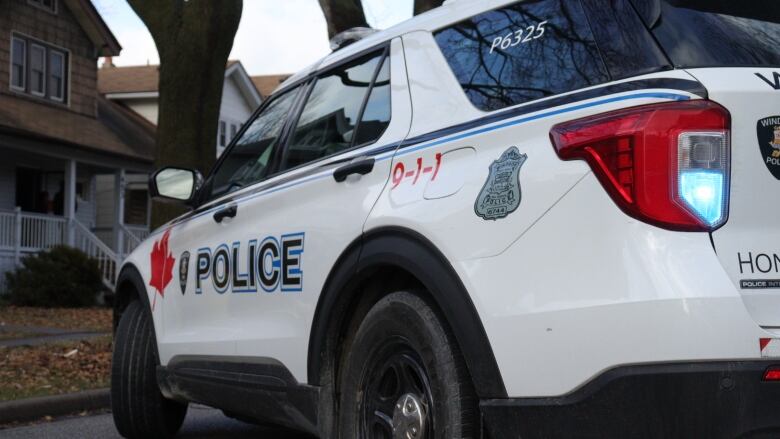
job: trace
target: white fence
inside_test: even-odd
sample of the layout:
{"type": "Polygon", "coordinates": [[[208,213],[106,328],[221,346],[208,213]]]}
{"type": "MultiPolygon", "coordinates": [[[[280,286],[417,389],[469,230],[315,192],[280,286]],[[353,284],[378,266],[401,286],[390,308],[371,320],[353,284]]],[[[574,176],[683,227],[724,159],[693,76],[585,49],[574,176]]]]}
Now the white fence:
{"type": "Polygon", "coordinates": [[[74,219],[70,221],[63,217],[22,212],[18,209],[14,211],[0,211],[0,277],[0,291],[5,290],[5,272],[19,265],[21,258],[29,254],[49,249],[57,245],[70,245],[82,251],[97,261],[105,284],[109,288],[113,290],[115,286],[117,271],[123,257],[140,244],[149,234],[148,228],[139,226],[120,226],[123,250],[120,255],[94,233],[81,223],[74,219]]]}

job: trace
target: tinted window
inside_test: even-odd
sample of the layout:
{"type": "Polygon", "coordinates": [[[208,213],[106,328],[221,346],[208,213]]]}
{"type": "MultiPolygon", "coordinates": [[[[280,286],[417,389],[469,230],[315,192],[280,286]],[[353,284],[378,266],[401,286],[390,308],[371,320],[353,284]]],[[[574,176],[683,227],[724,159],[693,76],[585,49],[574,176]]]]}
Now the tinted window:
{"type": "Polygon", "coordinates": [[[581,0],[584,6],[601,55],[607,65],[609,73],[612,79],[621,79],[671,68],[670,64],[650,33],[646,28],[628,0],[581,0]]]}
{"type": "Polygon", "coordinates": [[[267,174],[274,149],[277,147],[287,117],[297,94],[297,90],[285,93],[270,103],[241,135],[237,140],[211,178],[208,198],[216,197],[262,180],[267,174]]]}
{"type": "Polygon", "coordinates": [[[777,0],[750,0],[746,1],[724,0],[633,0],[648,26],[675,66],[681,67],[732,66],[780,66],[780,5],[777,0]]]}
{"type": "Polygon", "coordinates": [[[380,138],[389,124],[391,116],[390,73],[390,59],[386,58],[377,76],[359,124],[357,135],[354,141],[354,145],[361,145],[373,142],[380,138]]]}
{"type": "Polygon", "coordinates": [[[383,56],[379,53],[339,68],[317,79],[301,114],[287,150],[281,169],[289,169],[342,151],[352,146],[362,106],[383,56]]]}
{"type": "Polygon", "coordinates": [[[579,0],[542,0],[523,2],[481,14],[435,33],[435,38],[461,86],[476,107],[488,111],[608,81],[608,75],[599,54],[579,0]]]}

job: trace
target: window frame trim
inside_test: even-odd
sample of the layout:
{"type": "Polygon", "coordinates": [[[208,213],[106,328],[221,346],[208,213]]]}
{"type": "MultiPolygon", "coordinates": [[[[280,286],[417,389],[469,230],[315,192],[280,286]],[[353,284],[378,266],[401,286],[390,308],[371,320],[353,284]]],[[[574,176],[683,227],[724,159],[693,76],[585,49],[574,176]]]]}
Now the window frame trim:
{"type": "Polygon", "coordinates": [[[218,137],[217,144],[218,147],[226,148],[228,145],[226,129],[227,129],[227,122],[223,119],[219,119],[218,122],[217,132],[218,130],[217,137],[218,137]]]}
{"type": "MultiPolygon", "coordinates": [[[[356,136],[352,140],[349,147],[335,153],[286,169],[281,169],[290,147],[291,137],[297,125],[305,107],[316,84],[322,77],[351,63],[361,58],[369,56],[374,53],[378,53],[380,60],[372,75],[371,83],[363,99],[358,115],[354,131],[356,135],[359,129],[363,113],[378,74],[385,61],[390,59],[390,47],[392,40],[388,40],[367,50],[359,52],[321,70],[313,72],[310,76],[311,82],[305,98],[301,103],[291,124],[291,131],[285,140],[281,156],[276,164],[273,175],[279,175],[330,159],[376,143],[379,139],[355,145],[356,136]]],[[[391,73],[390,78],[391,86],[393,77],[391,73]]]]}
{"type": "MultiPolygon", "coordinates": [[[[66,63],[67,58],[64,52],[60,51],[57,49],[52,48],[48,50],[47,62],[51,68],[51,59],[53,55],[57,55],[61,58],[62,66],[61,75],[62,87],[60,96],[54,96],[51,91],[47,83],[47,92],[48,98],[56,102],[60,103],[64,103],[65,99],[66,79],[67,70],[66,63]]],[[[48,79],[50,80],[53,72],[53,70],[48,73],[48,79]]]]}
{"type": "MultiPolygon", "coordinates": [[[[222,152],[210,169],[204,182],[196,197],[196,201],[194,204],[196,208],[227,196],[230,194],[222,194],[208,198],[204,190],[212,185],[214,176],[228,156],[235,147],[236,142],[252,124],[270,104],[290,92],[294,93],[298,90],[298,95],[295,97],[290,109],[279,137],[281,140],[286,134],[287,130],[287,126],[290,122],[290,116],[295,109],[300,97],[301,90],[298,86],[306,87],[305,81],[295,82],[295,86],[285,87],[285,89],[273,94],[262,101],[260,105],[241,126],[237,134],[224,148],[222,152]]],[[[269,172],[266,177],[252,184],[251,186],[261,183],[273,175],[269,172]]],[[[269,171],[274,164],[274,157],[272,156],[269,161],[269,171]]],[[[213,205],[223,204],[223,201],[219,201],[213,205]]]]}
{"type": "Polygon", "coordinates": [[[480,15],[496,11],[520,4],[528,3],[524,0],[516,0],[497,6],[491,9],[481,11],[475,14],[428,31],[433,39],[434,45],[441,54],[450,73],[455,80],[460,86],[461,91],[469,105],[475,110],[485,116],[511,108],[524,105],[546,99],[552,98],[561,94],[574,92],[586,88],[599,86],[613,82],[612,76],[609,70],[605,59],[598,43],[598,39],[590,24],[590,19],[587,8],[582,2],[578,2],[585,18],[585,25],[592,38],[599,57],[599,63],[603,68],[608,80],[602,83],[588,85],[575,89],[525,101],[520,103],[516,103],[500,108],[488,110],[478,107],[472,100],[462,85],[441,46],[436,39],[436,35],[441,32],[448,30],[464,22],[469,21],[480,15]]]}
{"type": "Polygon", "coordinates": [[[58,0],[52,0],[53,6],[51,9],[48,8],[44,5],[42,0],[27,0],[27,4],[36,8],[52,14],[57,15],[59,10],[58,5],[58,0]]]}
{"type": "MultiPolygon", "coordinates": [[[[9,33],[12,48],[14,38],[24,41],[26,46],[24,75],[25,83],[24,89],[11,86],[11,76],[9,71],[9,89],[14,95],[30,98],[36,101],[69,108],[71,107],[72,86],[72,52],[67,48],[53,44],[32,36],[28,34],[11,29],[9,33]],[[33,94],[30,89],[29,75],[30,67],[30,48],[33,44],[44,47],[45,51],[45,70],[48,70],[49,54],[52,49],[66,56],[63,64],[64,68],[63,89],[63,100],[52,99],[48,93],[48,88],[44,86],[44,95],[33,94]]],[[[13,57],[9,56],[9,64],[12,69],[13,63],[13,57]]],[[[46,75],[44,75],[44,82],[46,82],[46,75]]]]}
{"type": "MultiPolygon", "coordinates": [[[[193,207],[197,209],[207,205],[211,208],[227,203],[233,199],[229,193],[207,198],[204,190],[212,185],[214,175],[235,146],[236,142],[268,106],[274,101],[289,92],[298,91],[279,137],[281,145],[273,151],[269,163],[268,171],[264,178],[246,187],[256,186],[276,177],[293,172],[304,167],[319,163],[333,158],[376,143],[377,139],[372,142],[354,146],[350,148],[339,152],[289,169],[279,170],[282,158],[287,150],[292,130],[296,125],[316,81],[320,77],[351,62],[375,52],[380,52],[384,59],[390,59],[392,41],[399,37],[394,37],[367,48],[359,51],[321,69],[316,68],[304,76],[282,87],[267,97],[246,121],[241,125],[236,137],[231,140],[209,171],[201,190],[197,195],[193,207]]],[[[393,75],[391,74],[390,81],[392,86],[393,75]]],[[[382,68],[380,63],[377,68],[382,68]]]]}
{"type": "Polygon", "coordinates": [[[48,62],[47,55],[48,51],[46,46],[34,42],[30,44],[30,50],[28,54],[29,58],[29,64],[28,79],[29,83],[28,92],[32,95],[36,97],[47,99],[47,87],[48,83],[47,79],[48,68],[47,67],[48,62]],[[37,47],[42,50],[43,54],[42,64],[43,64],[41,89],[42,87],[42,92],[39,93],[32,89],[32,77],[33,73],[32,58],[33,49],[37,47]]]}
{"type": "Polygon", "coordinates": [[[28,45],[27,40],[11,33],[11,44],[9,62],[10,69],[9,72],[9,85],[11,90],[26,93],[27,85],[27,67],[28,45]],[[22,59],[22,70],[21,74],[22,84],[21,86],[15,85],[13,81],[13,76],[15,64],[14,63],[14,46],[16,41],[21,42],[24,46],[24,53],[22,59]]]}

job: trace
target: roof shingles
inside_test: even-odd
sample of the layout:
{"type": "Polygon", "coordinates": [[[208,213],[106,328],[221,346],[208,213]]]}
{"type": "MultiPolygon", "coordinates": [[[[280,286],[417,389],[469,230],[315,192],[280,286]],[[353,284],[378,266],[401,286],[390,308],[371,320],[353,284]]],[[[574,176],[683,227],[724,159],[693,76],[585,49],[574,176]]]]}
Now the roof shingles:
{"type": "Polygon", "coordinates": [[[100,94],[128,93],[149,92],[157,92],[159,81],[159,65],[149,65],[147,66],[117,67],[103,67],[98,70],[98,90],[100,94]]]}
{"type": "Polygon", "coordinates": [[[269,75],[255,76],[251,77],[253,83],[263,98],[266,98],[287,79],[292,75],[289,74],[280,74],[276,75],[269,75]]]}
{"type": "Polygon", "coordinates": [[[98,118],[93,118],[50,105],[37,103],[32,100],[0,94],[0,128],[21,135],[66,143],[92,150],[149,162],[153,160],[154,148],[154,132],[123,114],[121,110],[110,107],[117,105],[104,99],[98,101],[98,118]],[[133,139],[129,139],[128,127],[132,129],[133,139]]]}

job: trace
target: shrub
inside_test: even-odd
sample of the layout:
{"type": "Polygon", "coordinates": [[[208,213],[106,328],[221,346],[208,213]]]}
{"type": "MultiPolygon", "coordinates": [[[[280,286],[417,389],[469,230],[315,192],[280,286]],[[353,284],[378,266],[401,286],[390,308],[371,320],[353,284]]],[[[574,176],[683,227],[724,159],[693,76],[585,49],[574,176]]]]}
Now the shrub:
{"type": "Polygon", "coordinates": [[[64,246],[59,246],[22,259],[22,266],[15,271],[7,273],[8,300],[12,305],[23,306],[56,307],[84,307],[94,305],[97,297],[103,287],[101,273],[97,262],[79,250],[64,246]]]}

